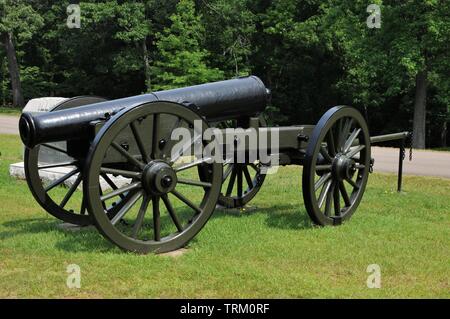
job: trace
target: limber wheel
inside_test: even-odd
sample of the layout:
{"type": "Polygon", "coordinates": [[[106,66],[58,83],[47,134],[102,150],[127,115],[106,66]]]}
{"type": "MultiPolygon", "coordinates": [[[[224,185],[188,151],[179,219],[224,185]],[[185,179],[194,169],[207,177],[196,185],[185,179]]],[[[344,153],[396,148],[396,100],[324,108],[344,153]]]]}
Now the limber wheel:
{"type": "Polygon", "coordinates": [[[261,173],[261,164],[258,162],[255,163],[247,164],[232,164],[224,165],[223,186],[223,192],[221,192],[219,199],[219,204],[227,208],[239,208],[243,207],[253,199],[259,191],[264,181],[266,175],[261,173]]]}
{"type": "MultiPolygon", "coordinates": [[[[24,166],[28,185],[37,202],[51,215],[65,222],[77,225],[83,226],[91,224],[91,220],[87,214],[86,206],[83,200],[82,192],[77,190],[82,182],[82,163],[78,160],[74,159],[67,154],[66,142],[59,142],[39,145],[31,149],[26,148],[24,154],[24,166]],[[56,171],[61,171],[58,177],[51,181],[44,178],[43,173],[46,172],[52,175],[56,171]],[[71,186],[68,188],[60,187],[65,185],[72,178],[71,186]]],[[[106,101],[105,99],[97,97],[78,97],[62,102],[51,111],[57,111],[90,104],[106,101]]]]}
{"type": "Polygon", "coordinates": [[[309,141],[303,171],[303,193],[304,201],[307,211],[313,222],[319,225],[337,225],[350,218],[357,208],[363,196],[369,175],[371,155],[369,130],[363,117],[356,109],[345,106],[339,106],[331,109],[323,116],[315,128],[309,141]]]}
{"type": "MultiPolygon", "coordinates": [[[[228,208],[240,208],[246,205],[257,195],[263,184],[266,175],[261,172],[261,163],[257,161],[253,163],[225,163],[223,176],[222,187],[218,202],[222,206],[228,208]]],[[[221,129],[232,128],[247,128],[248,126],[249,119],[243,120],[229,120],[218,124],[217,127],[221,129]]],[[[259,118],[259,127],[266,127],[266,121],[261,115],[259,118]]]]}
{"type": "Polygon", "coordinates": [[[222,167],[220,163],[210,162],[211,158],[205,158],[197,155],[204,153],[204,149],[217,141],[203,141],[203,134],[208,126],[206,122],[194,112],[181,105],[167,102],[153,102],[120,112],[114,117],[100,130],[91,146],[85,169],[84,191],[90,213],[93,217],[97,228],[104,236],[122,249],[140,253],[162,253],[183,247],[198,233],[207,222],[215,208],[220,190],[222,178],[222,167]],[[109,193],[101,194],[99,190],[99,180],[102,174],[111,174],[131,179],[128,183],[109,193]],[[111,219],[105,215],[104,206],[125,192],[133,195],[111,219]],[[198,166],[208,166],[211,178],[209,182],[199,180],[198,166]],[[183,136],[190,138],[172,143],[180,136],[173,134],[175,129],[184,129],[183,136]],[[124,135],[130,138],[124,141],[124,135]],[[196,148],[195,154],[191,148],[196,148]]]}

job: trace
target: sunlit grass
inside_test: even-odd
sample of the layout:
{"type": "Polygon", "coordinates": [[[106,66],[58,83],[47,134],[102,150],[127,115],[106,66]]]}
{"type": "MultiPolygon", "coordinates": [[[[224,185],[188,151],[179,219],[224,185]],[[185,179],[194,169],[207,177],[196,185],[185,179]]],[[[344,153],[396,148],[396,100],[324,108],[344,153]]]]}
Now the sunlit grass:
{"type": "Polygon", "coordinates": [[[360,207],[350,222],[338,227],[321,228],[312,226],[304,208],[301,190],[301,167],[281,168],[277,175],[268,176],[259,194],[250,204],[256,208],[242,213],[217,211],[202,231],[189,245],[187,253],[177,258],[150,255],[141,256],[123,252],[101,237],[96,230],[90,228],[77,232],[64,231],[57,227],[60,222],[45,213],[35,202],[25,183],[8,177],[9,164],[20,160],[22,149],[18,137],[0,135],[0,283],[0,297],[73,297],[77,298],[114,297],[169,297],[206,298],[223,297],[295,297],[369,298],[380,297],[450,297],[450,180],[433,178],[405,177],[403,194],[396,194],[396,176],[375,174],[370,177],[367,191],[360,207]],[[82,273],[82,289],[72,291],[66,287],[66,267],[70,264],[80,265],[82,273]],[[368,289],[366,268],[369,264],[380,264],[382,273],[382,289],[368,289]]]}
{"type": "Polygon", "coordinates": [[[4,107],[0,107],[0,115],[4,115],[19,116],[22,112],[22,110],[18,108],[4,107]]]}

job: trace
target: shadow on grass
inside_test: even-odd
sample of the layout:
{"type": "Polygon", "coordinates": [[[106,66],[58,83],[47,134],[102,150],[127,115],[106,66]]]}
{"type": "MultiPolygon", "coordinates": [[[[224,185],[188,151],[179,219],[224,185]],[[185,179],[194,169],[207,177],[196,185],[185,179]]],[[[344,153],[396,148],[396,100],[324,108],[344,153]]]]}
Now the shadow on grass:
{"type": "Polygon", "coordinates": [[[291,205],[275,205],[271,207],[253,207],[242,212],[238,209],[230,209],[218,208],[213,214],[212,219],[219,218],[248,218],[257,215],[265,215],[266,219],[265,222],[267,226],[275,228],[292,230],[307,229],[312,228],[313,225],[309,217],[304,209],[300,210],[291,205]]]}
{"type": "MultiPolygon", "coordinates": [[[[42,234],[55,233],[64,234],[64,239],[59,241],[54,245],[57,249],[69,252],[86,252],[97,253],[101,252],[116,253],[121,253],[121,250],[100,235],[94,226],[85,227],[77,230],[68,230],[58,227],[62,222],[57,220],[50,220],[47,218],[32,218],[5,222],[1,225],[9,230],[0,232],[0,240],[4,240],[22,235],[33,234],[42,234]]],[[[275,205],[272,207],[256,207],[243,212],[236,209],[216,209],[211,218],[212,219],[249,218],[253,216],[264,215],[266,226],[280,229],[289,230],[311,229],[313,226],[308,216],[304,210],[298,212],[293,205],[275,205]]],[[[169,222],[169,216],[165,216],[161,218],[161,222],[169,222]]],[[[195,237],[189,244],[195,244],[195,237]]]]}
{"type": "Polygon", "coordinates": [[[64,240],[60,240],[55,244],[55,248],[70,252],[113,252],[115,247],[101,236],[97,231],[94,226],[85,227],[75,231],[64,230],[58,226],[63,222],[57,220],[53,221],[45,218],[35,218],[31,219],[24,219],[6,222],[2,224],[3,227],[12,229],[11,230],[0,232],[0,241],[22,235],[33,234],[40,234],[44,235],[50,233],[57,233],[64,234],[64,240]]]}

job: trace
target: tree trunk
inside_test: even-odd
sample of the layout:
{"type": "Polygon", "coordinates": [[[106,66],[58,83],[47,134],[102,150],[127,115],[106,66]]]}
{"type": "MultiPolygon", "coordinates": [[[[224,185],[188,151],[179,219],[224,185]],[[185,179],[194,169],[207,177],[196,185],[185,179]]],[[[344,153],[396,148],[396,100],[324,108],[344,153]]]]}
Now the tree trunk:
{"type": "Polygon", "coordinates": [[[413,147],[420,149],[425,149],[426,143],[426,110],[427,88],[427,71],[425,70],[418,73],[416,77],[416,86],[414,114],[413,127],[413,147]]]}
{"type": "Polygon", "coordinates": [[[447,121],[444,121],[442,128],[441,137],[441,147],[446,147],[447,145],[447,141],[448,125],[447,121]]]}
{"type": "Polygon", "coordinates": [[[144,60],[144,64],[145,82],[147,92],[151,92],[152,86],[151,79],[150,62],[147,45],[146,41],[147,39],[145,38],[142,43],[143,56],[144,60]]]}
{"type": "Polygon", "coordinates": [[[20,78],[19,67],[17,59],[14,45],[12,35],[11,33],[4,33],[4,43],[7,55],[8,64],[8,68],[10,76],[12,89],[13,99],[13,105],[17,107],[24,107],[24,101],[21,84],[20,78]]]}

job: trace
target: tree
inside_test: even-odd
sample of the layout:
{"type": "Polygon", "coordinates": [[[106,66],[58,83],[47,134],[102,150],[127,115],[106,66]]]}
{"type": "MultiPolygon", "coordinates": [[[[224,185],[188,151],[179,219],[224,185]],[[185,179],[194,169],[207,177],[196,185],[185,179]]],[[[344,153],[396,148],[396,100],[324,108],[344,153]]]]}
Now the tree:
{"type": "Polygon", "coordinates": [[[336,90],[335,85],[342,73],[339,59],[321,38],[326,36],[326,30],[321,30],[322,18],[320,7],[322,1],[318,0],[301,1],[295,0],[271,1],[270,6],[260,8],[259,20],[263,30],[255,41],[258,49],[254,59],[257,69],[273,93],[273,103],[274,117],[279,124],[316,123],[326,110],[337,103],[344,103],[336,90]]]}
{"type": "Polygon", "coordinates": [[[116,68],[127,72],[131,69],[136,70],[144,69],[145,79],[145,83],[147,91],[151,91],[150,59],[147,44],[147,38],[151,31],[151,21],[146,19],[146,9],[143,3],[128,2],[117,6],[117,21],[119,29],[114,36],[115,39],[120,40],[127,44],[131,44],[130,46],[126,46],[123,50],[119,51],[115,59],[116,68]],[[140,54],[136,54],[136,52],[141,52],[140,54]]]}
{"type": "Polygon", "coordinates": [[[450,39],[450,21],[448,17],[450,6],[448,1],[433,0],[375,1],[381,8],[382,23],[380,29],[369,29],[366,24],[367,15],[367,1],[344,0],[338,3],[330,1],[322,6],[326,28],[331,31],[333,36],[329,38],[332,45],[335,49],[343,54],[346,75],[339,84],[352,92],[355,99],[359,102],[371,104],[382,104],[390,97],[409,94],[413,91],[414,108],[413,123],[413,146],[417,148],[426,148],[426,124],[428,93],[431,85],[438,88],[442,85],[435,81],[442,65],[449,66],[448,43],[450,39]]]}
{"type": "Polygon", "coordinates": [[[156,36],[157,40],[156,46],[158,51],[155,63],[152,68],[155,81],[153,88],[157,90],[175,88],[223,79],[223,72],[216,68],[210,68],[206,63],[209,54],[202,46],[201,40],[204,38],[205,30],[201,23],[201,16],[196,14],[194,3],[192,0],[180,0],[176,7],[176,12],[170,18],[171,26],[167,28],[156,36]]]}
{"type": "Polygon", "coordinates": [[[33,8],[24,1],[20,0],[0,0],[0,38],[1,42],[5,48],[8,62],[8,68],[11,82],[13,99],[13,105],[19,107],[24,107],[24,102],[20,74],[20,70],[15,43],[16,42],[23,42],[31,39],[34,33],[41,27],[43,22],[41,17],[36,12],[33,8]]]}
{"type": "Polygon", "coordinates": [[[208,31],[205,35],[205,44],[210,52],[215,66],[219,66],[225,73],[227,77],[244,76],[251,74],[253,68],[251,58],[256,49],[255,37],[257,33],[256,25],[258,18],[257,14],[252,11],[252,6],[253,0],[202,0],[200,8],[205,25],[208,31]]]}

